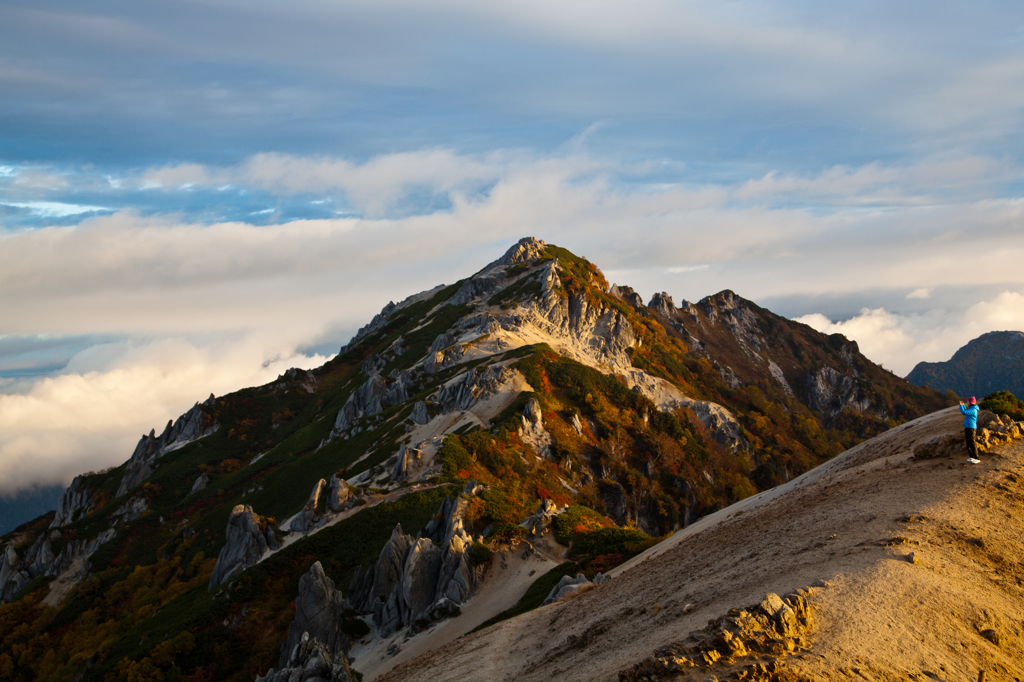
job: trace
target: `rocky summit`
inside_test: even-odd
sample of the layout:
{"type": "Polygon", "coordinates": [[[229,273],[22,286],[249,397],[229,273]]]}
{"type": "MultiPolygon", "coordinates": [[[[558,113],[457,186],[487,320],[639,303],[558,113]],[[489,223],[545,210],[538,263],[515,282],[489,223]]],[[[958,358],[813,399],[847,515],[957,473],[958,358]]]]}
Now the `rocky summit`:
{"type": "MultiPolygon", "coordinates": [[[[160,432],[150,431],[119,468],[74,478],[55,512],[19,526],[0,540],[0,680],[369,680],[408,672],[452,647],[540,612],[557,614],[615,589],[626,569],[734,505],[775,493],[846,450],[948,405],[940,392],[911,384],[867,360],[853,342],[780,317],[729,291],[677,306],[668,294],[656,294],[647,305],[629,286],[609,282],[594,263],[536,238],[525,238],[471,277],[389,303],[321,368],[289,370],[272,382],[199,402],[160,432]]],[[[680,665],[704,673],[739,651],[801,651],[814,620],[802,593],[778,590],[738,614],[703,611],[714,623],[705,632],[675,632],[593,678],[640,679],[677,673],[680,665]]],[[[913,445],[922,462],[952,457],[958,445],[946,435],[913,445]]],[[[1018,424],[990,423],[982,446],[997,449],[1021,434],[1018,424]]],[[[689,613],[687,605],[668,601],[629,607],[651,619],[689,613]]],[[[563,662],[527,664],[535,678],[561,679],[563,662]]],[[[602,625],[565,640],[570,651],[600,640],[602,625]]],[[[557,647],[571,621],[536,630],[557,647]]],[[[775,662],[757,660],[757,680],[776,674],[775,662]]],[[[678,570],[691,577],[716,568],[691,562],[678,570]]],[[[694,596],[690,609],[704,609],[711,596],[694,596]]],[[[741,580],[744,557],[736,557],[733,580],[741,580]]],[[[729,606],[754,603],[747,593],[729,606]]]]}

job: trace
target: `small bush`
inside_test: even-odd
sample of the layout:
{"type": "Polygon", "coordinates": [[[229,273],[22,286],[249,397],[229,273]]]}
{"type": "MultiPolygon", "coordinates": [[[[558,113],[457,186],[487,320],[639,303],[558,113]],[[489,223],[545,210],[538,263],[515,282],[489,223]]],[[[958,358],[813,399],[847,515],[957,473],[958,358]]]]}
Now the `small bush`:
{"type": "Polygon", "coordinates": [[[222,474],[228,474],[240,470],[243,466],[240,460],[236,459],[224,459],[219,466],[219,472],[222,474]]]}
{"type": "Polygon", "coordinates": [[[471,565],[478,566],[489,562],[493,556],[493,552],[485,545],[479,542],[474,542],[468,552],[471,565]]]}
{"type": "Polygon", "coordinates": [[[1010,391],[999,391],[985,396],[981,402],[980,407],[999,415],[1007,415],[1017,421],[1024,420],[1024,401],[1019,400],[1010,391]]]}
{"type": "Polygon", "coordinates": [[[605,528],[598,531],[577,534],[572,544],[571,553],[575,556],[584,556],[595,557],[607,554],[619,554],[629,557],[634,556],[658,541],[638,530],[623,528],[605,528]]]}
{"type": "Polygon", "coordinates": [[[567,508],[564,512],[553,519],[553,524],[556,541],[564,545],[569,545],[574,539],[576,534],[595,531],[606,527],[609,523],[597,512],[584,506],[574,505],[567,508]]]}
{"type": "Polygon", "coordinates": [[[363,637],[370,633],[370,628],[361,618],[346,618],[342,621],[341,630],[352,639],[358,639],[363,637]]]}
{"type": "Polygon", "coordinates": [[[470,454],[463,445],[460,438],[455,435],[449,435],[444,440],[437,454],[437,459],[443,464],[444,478],[449,479],[457,478],[459,470],[466,470],[471,468],[473,464],[470,454]]]}
{"type": "Polygon", "coordinates": [[[497,489],[490,489],[482,492],[479,497],[484,500],[484,514],[493,521],[514,524],[526,516],[523,505],[497,489]]]}
{"type": "Polygon", "coordinates": [[[487,535],[486,539],[490,541],[501,542],[511,544],[521,539],[524,535],[524,529],[516,524],[503,522],[497,522],[492,525],[490,530],[487,535]]]}

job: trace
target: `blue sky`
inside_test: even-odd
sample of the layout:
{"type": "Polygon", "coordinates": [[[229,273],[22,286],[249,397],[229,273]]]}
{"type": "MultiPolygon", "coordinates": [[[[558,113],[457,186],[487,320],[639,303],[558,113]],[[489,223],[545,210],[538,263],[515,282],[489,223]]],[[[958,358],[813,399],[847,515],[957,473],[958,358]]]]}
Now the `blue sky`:
{"type": "Polygon", "coordinates": [[[272,379],[286,367],[318,365],[386,303],[475,271],[525,234],[563,245],[592,259],[616,282],[692,300],[728,288],[777,312],[854,338],[871,358],[904,375],[920,360],[942,360],[983,331],[1024,328],[1021,125],[1024,108],[1024,9],[1018,3],[864,2],[849,6],[808,2],[493,2],[383,0],[372,2],[98,2],[8,2],[0,4],[0,479],[5,493],[124,461],[138,437],[207,396],[272,379]]]}

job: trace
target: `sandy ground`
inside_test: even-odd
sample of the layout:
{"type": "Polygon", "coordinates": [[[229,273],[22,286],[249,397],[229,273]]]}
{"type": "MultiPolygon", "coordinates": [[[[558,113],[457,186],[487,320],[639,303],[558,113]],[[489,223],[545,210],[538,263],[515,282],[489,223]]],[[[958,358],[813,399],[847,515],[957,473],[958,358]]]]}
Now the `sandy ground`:
{"type": "Polygon", "coordinates": [[[539,577],[559,564],[562,560],[542,551],[526,552],[526,547],[521,545],[513,551],[497,554],[477,594],[461,607],[460,617],[444,621],[412,638],[407,638],[403,631],[383,640],[376,637],[368,637],[365,644],[357,643],[348,654],[356,660],[352,667],[364,674],[364,681],[368,682],[389,671],[395,666],[446,644],[462,636],[490,618],[515,605],[533,582],[539,577]],[[397,643],[401,649],[395,656],[387,656],[386,649],[397,643]]]}
{"type": "Polygon", "coordinates": [[[809,590],[813,621],[807,650],[786,660],[794,671],[818,679],[917,680],[975,680],[982,669],[992,681],[1024,678],[1024,564],[1020,562],[1024,549],[1024,441],[1012,442],[982,456],[983,464],[971,465],[961,458],[914,461],[910,450],[915,442],[960,430],[961,418],[955,407],[904,425],[856,447],[788,484],[749,499],[702,520],[615,571],[613,580],[572,600],[542,608],[455,641],[397,666],[381,680],[516,680],[616,680],[621,672],[732,609],[758,603],[768,591],[782,595],[822,579],[828,586],[809,590]],[[979,634],[990,627],[1000,634],[998,647],[979,634]]]}

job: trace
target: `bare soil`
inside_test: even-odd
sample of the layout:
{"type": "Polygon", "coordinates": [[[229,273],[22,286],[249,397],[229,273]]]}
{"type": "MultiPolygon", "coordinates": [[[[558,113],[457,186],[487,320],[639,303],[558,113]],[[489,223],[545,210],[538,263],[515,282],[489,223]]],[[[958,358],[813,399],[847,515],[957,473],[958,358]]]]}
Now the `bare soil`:
{"type": "MultiPolygon", "coordinates": [[[[976,680],[981,669],[992,681],[1024,678],[1024,440],[1014,441],[982,455],[982,465],[967,464],[966,456],[916,461],[910,448],[938,434],[961,432],[961,417],[955,408],[929,415],[869,440],[788,484],[743,501],[693,525],[615,571],[612,581],[570,600],[542,608],[459,639],[403,663],[378,679],[455,681],[618,680],[618,674],[733,609],[759,603],[768,592],[781,595],[822,582],[806,591],[813,619],[805,647],[784,660],[794,675],[812,679],[923,680],[976,680]]],[[[701,680],[717,671],[713,667],[699,672],[701,680]]]]}

